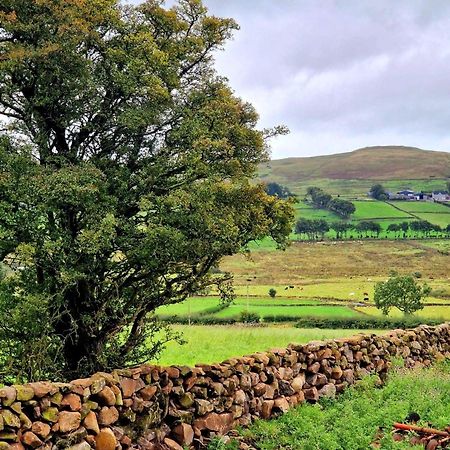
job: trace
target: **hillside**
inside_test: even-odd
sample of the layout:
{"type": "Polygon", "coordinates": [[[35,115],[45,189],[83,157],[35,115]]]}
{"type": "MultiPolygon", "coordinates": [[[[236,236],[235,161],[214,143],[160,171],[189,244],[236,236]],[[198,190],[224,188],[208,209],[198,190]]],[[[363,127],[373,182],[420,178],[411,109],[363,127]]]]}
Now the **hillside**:
{"type": "Polygon", "coordinates": [[[380,146],[359,149],[351,152],[324,156],[289,158],[271,161],[261,166],[260,171],[261,178],[274,180],[295,188],[310,180],[330,180],[331,185],[340,180],[377,180],[383,181],[398,180],[430,180],[450,177],[450,153],[425,150],[413,147],[393,146],[380,146]]]}

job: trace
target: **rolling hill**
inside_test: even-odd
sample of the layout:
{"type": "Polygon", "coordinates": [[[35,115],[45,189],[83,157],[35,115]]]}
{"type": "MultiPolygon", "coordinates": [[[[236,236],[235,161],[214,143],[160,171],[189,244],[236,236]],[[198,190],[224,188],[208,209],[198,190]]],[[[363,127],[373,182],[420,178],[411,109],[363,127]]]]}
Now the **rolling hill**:
{"type": "Polygon", "coordinates": [[[381,181],[389,188],[439,189],[445,186],[444,180],[450,176],[450,153],[425,150],[413,147],[395,146],[379,146],[359,149],[351,152],[324,156],[289,158],[271,161],[260,167],[260,177],[264,180],[272,180],[286,185],[297,193],[302,193],[305,186],[314,185],[329,189],[334,192],[342,191],[343,194],[362,194],[375,181],[381,181]]]}

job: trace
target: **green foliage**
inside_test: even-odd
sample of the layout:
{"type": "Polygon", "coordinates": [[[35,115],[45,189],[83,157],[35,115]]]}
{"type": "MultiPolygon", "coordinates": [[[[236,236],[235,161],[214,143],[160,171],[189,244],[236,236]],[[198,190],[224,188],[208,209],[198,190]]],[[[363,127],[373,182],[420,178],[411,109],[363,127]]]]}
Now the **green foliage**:
{"type": "Polygon", "coordinates": [[[447,363],[432,368],[410,371],[398,369],[390,375],[385,386],[379,389],[379,379],[374,376],[367,377],[335,399],[322,399],[317,405],[304,404],[294,409],[277,419],[269,421],[257,421],[250,429],[240,432],[255,447],[262,450],[299,449],[308,450],[358,450],[373,448],[375,443],[382,449],[412,449],[408,440],[401,442],[393,442],[391,430],[393,422],[403,422],[412,411],[418,413],[421,419],[418,425],[444,429],[450,421],[450,368],[447,363]]]}
{"type": "Polygon", "coordinates": [[[323,219],[313,219],[313,220],[301,218],[296,222],[295,232],[300,235],[305,235],[311,240],[324,239],[325,235],[330,229],[330,227],[327,221],[323,219]]]}
{"type": "Polygon", "coordinates": [[[226,297],[230,295],[229,276],[214,270],[223,256],[234,254],[251,242],[270,235],[280,247],[285,245],[294,218],[291,205],[265,193],[263,186],[251,183],[258,164],[267,158],[266,138],[275,132],[256,130],[257,115],[253,107],[234,96],[226,81],[214,72],[212,56],[238,28],[233,20],[211,17],[199,0],[183,0],[168,11],[157,0],[124,10],[116,0],[57,2],[50,0],[4,0],[0,13],[0,118],[9,120],[7,134],[0,138],[0,260],[15,260],[15,269],[0,286],[0,338],[2,363],[10,375],[25,378],[68,378],[148,360],[161,348],[160,325],[150,314],[159,306],[178,302],[216,283],[226,297]]]}
{"type": "Polygon", "coordinates": [[[255,312],[247,311],[242,311],[239,317],[239,321],[243,323],[255,324],[260,322],[261,318],[259,314],[255,312]]]}
{"type": "Polygon", "coordinates": [[[328,209],[343,218],[349,218],[356,210],[355,206],[352,202],[338,198],[333,198],[328,204],[327,209],[328,209]]]}
{"type": "Polygon", "coordinates": [[[397,308],[406,315],[411,314],[418,310],[423,309],[424,305],[422,300],[432,291],[427,285],[421,286],[416,281],[413,276],[393,276],[384,282],[379,282],[375,285],[374,300],[376,307],[382,310],[383,314],[388,315],[391,308],[397,308]]]}
{"type": "MultiPolygon", "coordinates": [[[[392,318],[384,317],[380,318],[367,316],[354,318],[312,317],[302,317],[296,321],[295,326],[299,328],[339,329],[402,329],[413,328],[423,324],[432,326],[440,324],[444,320],[434,319],[426,319],[419,317],[414,317],[392,318]]],[[[282,322],[282,317],[278,317],[274,322],[282,322]]],[[[265,322],[269,321],[267,317],[263,317],[265,322]]]]}
{"type": "Polygon", "coordinates": [[[265,190],[268,195],[275,196],[279,198],[285,199],[289,198],[294,197],[294,194],[286,187],[279,184],[275,182],[270,182],[265,185],[265,190]]]}
{"type": "Polygon", "coordinates": [[[271,298],[275,298],[275,297],[277,293],[276,289],[272,288],[270,289],[269,289],[268,293],[271,298]]]}
{"type": "Polygon", "coordinates": [[[388,199],[388,195],[384,188],[381,184],[376,184],[371,187],[371,188],[369,193],[372,198],[383,201],[388,199]]]}

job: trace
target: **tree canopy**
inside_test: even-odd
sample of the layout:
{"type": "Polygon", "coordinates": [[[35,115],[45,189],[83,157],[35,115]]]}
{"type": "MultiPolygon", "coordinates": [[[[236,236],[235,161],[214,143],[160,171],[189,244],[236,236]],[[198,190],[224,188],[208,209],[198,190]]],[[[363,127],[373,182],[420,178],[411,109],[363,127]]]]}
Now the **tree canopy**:
{"type": "Polygon", "coordinates": [[[381,184],[376,184],[371,187],[371,188],[369,193],[372,198],[383,201],[388,199],[388,194],[384,188],[381,184]]]}
{"type": "Polygon", "coordinates": [[[121,7],[117,0],[82,0],[63,2],[55,0],[4,0],[0,7],[0,115],[3,127],[0,143],[0,262],[16,261],[15,268],[4,277],[0,285],[0,373],[28,380],[42,377],[65,378],[148,360],[161,346],[155,335],[159,329],[152,312],[160,305],[181,301],[188,295],[214,283],[227,292],[226,277],[211,272],[223,256],[238,252],[251,241],[270,235],[283,247],[290,231],[293,218],[291,205],[265,193],[264,187],[251,182],[258,164],[268,158],[266,138],[279,130],[260,131],[256,128],[258,116],[253,107],[237,98],[227,84],[214,70],[212,56],[238,28],[233,20],[210,16],[200,0],[181,0],[177,6],[166,10],[158,0],[150,0],[137,7],[121,7]]]}
{"type": "Polygon", "coordinates": [[[423,309],[423,300],[431,291],[428,285],[420,286],[412,276],[400,276],[396,275],[391,277],[385,282],[378,282],[375,286],[374,299],[376,307],[382,310],[383,314],[388,315],[391,309],[396,308],[403,312],[405,315],[409,315],[418,310],[423,309]]]}

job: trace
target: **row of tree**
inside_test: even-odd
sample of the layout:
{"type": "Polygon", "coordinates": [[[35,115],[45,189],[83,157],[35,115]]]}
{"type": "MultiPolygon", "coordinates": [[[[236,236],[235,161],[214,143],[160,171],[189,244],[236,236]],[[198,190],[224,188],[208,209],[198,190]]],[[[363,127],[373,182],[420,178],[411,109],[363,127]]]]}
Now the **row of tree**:
{"type": "MultiPolygon", "coordinates": [[[[358,237],[367,237],[378,238],[383,230],[382,226],[379,222],[367,220],[363,220],[356,223],[344,221],[338,221],[330,223],[323,219],[308,219],[302,218],[297,221],[295,228],[295,233],[308,240],[320,240],[325,238],[326,233],[332,230],[336,233],[336,238],[339,240],[348,238],[350,232],[355,232],[358,237]]],[[[416,236],[422,234],[428,237],[435,233],[444,233],[450,237],[450,224],[443,228],[439,226],[423,220],[404,222],[397,224],[393,223],[387,227],[387,231],[395,233],[397,237],[406,237],[409,231],[416,236]]]]}
{"type": "Polygon", "coordinates": [[[356,209],[353,203],[347,200],[342,199],[337,197],[333,198],[331,194],[327,193],[320,188],[316,187],[309,187],[307,190],[307,197],[309,197],[314,207],[320,209],[327,209],[331,211],[339,216],[343,218],[348,218],[354,213],[356,209]]]}

